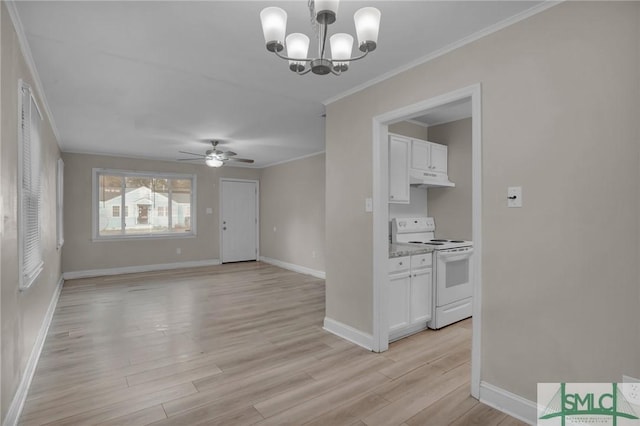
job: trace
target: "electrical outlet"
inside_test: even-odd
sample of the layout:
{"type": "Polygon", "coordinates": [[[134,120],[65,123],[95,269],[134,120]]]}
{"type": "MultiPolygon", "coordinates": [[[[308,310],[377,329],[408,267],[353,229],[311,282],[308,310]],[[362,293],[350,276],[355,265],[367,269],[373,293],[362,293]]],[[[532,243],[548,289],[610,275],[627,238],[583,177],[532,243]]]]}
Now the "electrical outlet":
{"type": "Polygon", "coordinates": [[[210,215],[211,213],[212,215],[212,208],[206,208],[206,214],[210,215]]]}
{"type": "Polygon", "coordinates": [[[507,206],[510,208],[518,208],[522,207],[522,187],[508,187],[507,194],[507,206]]]}
{"type": "Polygon", "coordinates": [[[276,226],[273,227],[273,232],[275,233],[277,230],[276,226]]]}
{"type": "Polygon", "coordinates": [[[316,250],[312,251],[312,258],[314,258],[315,260],[316,256],[316,251],[314,251],[316,250]]]}
{"type": "Polygon", "coordinates": [[[182,251],[181,248],[176,248],[176,254],[179,255],[183,252],[182,251]]]}

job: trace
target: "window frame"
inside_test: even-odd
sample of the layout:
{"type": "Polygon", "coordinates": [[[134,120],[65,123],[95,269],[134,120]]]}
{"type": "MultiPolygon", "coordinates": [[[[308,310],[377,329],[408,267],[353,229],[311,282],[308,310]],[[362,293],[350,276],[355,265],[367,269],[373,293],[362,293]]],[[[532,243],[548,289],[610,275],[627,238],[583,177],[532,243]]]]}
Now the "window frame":
{"type": "Polygon", "coordinates": [[[62,158],[57,159],[57,167],[56,172],[57,176],[56,183],[57,187],[56,196],[56,232],[57,250],[61,249],[64,244],[64,162],[62,158]]]}
{"type": "MultiPolygon", "coordinates": [[[[18,253],[19,275],[19,287],[21,291],[30,288],[44,269],[44,259],[42,243],[42,204],[43,200],[42,187],[42,152],[41,125],[36,129],[38,138],[32,138],[33,129],[31,125],[34,111],[41,122],[43,117],[30,85],[20,78],[18,85],[18,179],[17,183],[18,199],[17,214],[18,224],[18,253]],[[36,252],[39,258],[30,270],[26,270],[25,247],[27,232],[27,224],[25,218],[26,212],[24,205],[26,194],[24,183],[25,167],[24,163],[25,139],[26,135],[23,126],[25,122],[29,122],[29,140],[30,156],[34,154],[33,143],[37,141],[36,154],[40,157],[37,169],[37,195],[38,199],[37,208],[37,228],[36,252]],[[29,99],[29,117],[25,120],[24,113],[24,100],[29,99]]],[[[34,192],[32,187],[29,192],[34,192]]]]}
{"type": "MultiPolygon", "coordinates": [[[[132,171],[126,170],[102,168],[92,168],[92,241],[100,242],[105,241],[116,241],[146,239],[161,239],[194,238],[197,236],[197,215],[193,213],[197,211],[197,174],[186,174],[163,172],[132,171]],[[191,180],[191,218],[190,220],[191,228],[190,232],[180,233],[160,232],[144,234],[118,235],[100,235],[99,230],[99,195],[100,175],[119,176],[123,178],[130,177],[156,179],[186,179],[191,180]]],[[[125,216],[129,207],[125,205],[124,211],[120,207],[120,217],[124,222],[128,216],[125,216]]],[[[126,198],[126,192],[121,195],[124,205],[126,198]]]]}

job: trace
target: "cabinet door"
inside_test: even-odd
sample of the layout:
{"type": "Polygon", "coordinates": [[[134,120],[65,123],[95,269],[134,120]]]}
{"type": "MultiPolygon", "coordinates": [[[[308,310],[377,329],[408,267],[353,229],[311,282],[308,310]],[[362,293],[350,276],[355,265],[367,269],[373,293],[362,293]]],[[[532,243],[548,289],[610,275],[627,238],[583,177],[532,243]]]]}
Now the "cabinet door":
{"type": "Polygon", "coordinates": [[[428,142],[417,140],[411,140],[411,168],[421,170],[430,171],[431,160],[430,147],[428,142]]]}
{"type": "Polygon", "coordinates": [[[397,276],[390,276],[389,283],[388,299],[389,301],[388,307],[389,307],[388,315],[389,333],[403,328],[410,324],[410,297],[411,277],[409,273],[405,273],[397,276]]]}
{"type": "Polygon", "coordinates": [[[430,151],[431,167],[431,171],[440,173],[447,174],[447,166],[448,146],[434,143],[430,143],[431,153],[430,151]]]}
{"type": "Polygon", "coordinates": [[[390,136],[389,145],[389,203],[399,203],[408,204],[410,200],[409,183],[409,159],[410,149],[409,145],[410,139],[402,138],[395,136],[390,136]]]}
{"type": "Polygon", "coordinates": [[[425,323],[431,319],[432,315],[432,269],[425,269],[416,272],[412,272],[411,283],[411,299],[410,320],[411,324],[421,323],[425,323]]]}

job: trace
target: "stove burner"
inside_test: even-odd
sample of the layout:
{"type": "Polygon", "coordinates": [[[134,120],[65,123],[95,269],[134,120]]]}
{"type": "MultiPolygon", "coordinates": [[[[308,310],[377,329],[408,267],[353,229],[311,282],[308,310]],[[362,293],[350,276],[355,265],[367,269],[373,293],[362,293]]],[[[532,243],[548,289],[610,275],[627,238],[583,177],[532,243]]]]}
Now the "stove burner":
{"type": "Polygon", "coordinates": [[[460,240],[453,240],[450,242],[455,243],[463,243],[466,241],[460,240]]]}
{"type": "Polygon", "coordinates": [[[407,243],[412,244],[423,244],[423,242],[421,241],[410,241],[407,243]]]}
{"type": "Polygon", "coordinates": [[[442,242],[426,242],[422,244],[433,245],[444,245],[444,243],[442,242]]]}
{"type": "Polygon", "coordinates": [[[429,241],[436,242],[447,242],[450,240],[442,239],[433,239],[429,241]]]}

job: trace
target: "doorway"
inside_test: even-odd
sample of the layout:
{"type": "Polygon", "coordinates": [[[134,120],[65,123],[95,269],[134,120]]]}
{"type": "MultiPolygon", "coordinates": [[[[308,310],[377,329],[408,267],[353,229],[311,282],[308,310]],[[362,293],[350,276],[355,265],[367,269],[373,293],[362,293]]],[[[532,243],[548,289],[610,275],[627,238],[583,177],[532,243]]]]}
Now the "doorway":
{"type": "Polygon", "coordinates": [[[228,179],[222,178],[220,188],[220,250],[222,263],[258,260],[258,238],[259,234],[258,221],[258,196],[259,185],[258,181],[252,180],[228,179]]]}
{"type": "Polygon", "coordinates": [[[482,282],[481,267],[482,263],[481,206],[481,152],[481,84],[476,84],[458,90],[379,115],[373,118],[373,248],[374,286],[373,297],[373,350],[377,352],[387,351],[389,342],[388,321],[388,302],[387,285],[388,277],[389,209],[388,128],[390,124],[413,119],[439,107],[465,99],[471,100],[472,114],[472,234],[475,254],[472,273],[474,281],[473,296],[472,348],[471,361],[471,395],[479,399],[481,354],[481,294],[482,282]]]}

